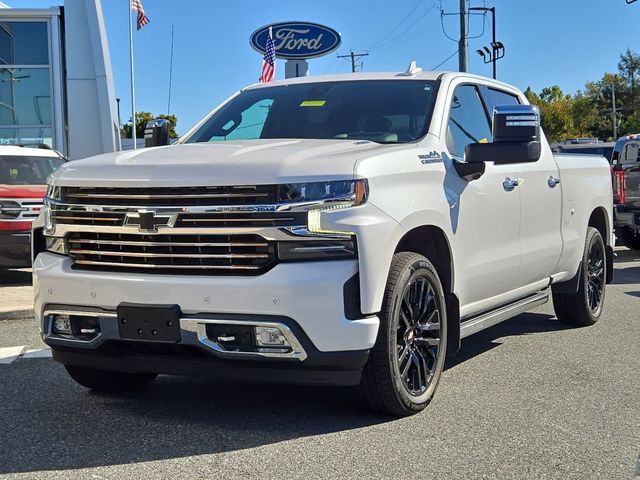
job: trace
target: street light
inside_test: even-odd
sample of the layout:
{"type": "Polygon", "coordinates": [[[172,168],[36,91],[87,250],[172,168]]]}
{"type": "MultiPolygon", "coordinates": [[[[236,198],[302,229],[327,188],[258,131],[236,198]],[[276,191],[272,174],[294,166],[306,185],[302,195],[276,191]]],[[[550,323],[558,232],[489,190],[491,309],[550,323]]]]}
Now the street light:
{"type": "Polygon", "coordinates": [[[484,46],[482,50],[475,51],[482,57],[485,64],[492,63],[493,65],[493,78],[496,79],[496,61],[504,57],[505,53],[505,49],[504,45],[496,40],[496,22],[495,7],[472,7],[468,10],[491,12],[492,16],[492,34],[491,51],[488,47],[484,46]]]}
{"type": "Polygon", "coordinates": [[[626,1],[627,4],[631,4],[635,2],[636,1],[638,0],[626,0],[626,1]]]}

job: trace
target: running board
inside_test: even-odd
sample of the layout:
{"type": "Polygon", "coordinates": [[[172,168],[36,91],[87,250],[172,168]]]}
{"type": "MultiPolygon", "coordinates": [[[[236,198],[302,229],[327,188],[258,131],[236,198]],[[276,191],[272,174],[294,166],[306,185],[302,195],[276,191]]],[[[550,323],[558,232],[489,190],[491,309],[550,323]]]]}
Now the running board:
{"type": "Polygon", "coordinates": [[[549,299],[549,289],[546,290],[494,310],[469,319],[462,322],[460,328],[460,338],[464,338],[509,319],[535,307],[547,303],[549,299]]]}

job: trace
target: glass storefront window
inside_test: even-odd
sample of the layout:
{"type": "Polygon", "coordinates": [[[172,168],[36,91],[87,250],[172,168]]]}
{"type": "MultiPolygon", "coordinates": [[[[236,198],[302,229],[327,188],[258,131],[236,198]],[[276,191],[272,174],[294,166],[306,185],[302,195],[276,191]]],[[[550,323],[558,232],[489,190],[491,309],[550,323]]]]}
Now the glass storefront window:
{"type": "Polygon", "coordinates": [[[26,65],[45,65],[49,64],[47,22],[16,21],[14,22],[0,22],[0,65],[15,65],[19,64],[26,65]]]}
{"type": "Polygon", "coordinates": [[[0,68],[0,125],[51,125],[51,99],[49,73],[49,68],[0,68]]]}
{"type": "Polygon", "coordinates": [[[48,127],[44,128],[4,128],[0,127],[0,145],[32,145],[45,144],[52,148],[53,146],[52,129],[48,127]]]}

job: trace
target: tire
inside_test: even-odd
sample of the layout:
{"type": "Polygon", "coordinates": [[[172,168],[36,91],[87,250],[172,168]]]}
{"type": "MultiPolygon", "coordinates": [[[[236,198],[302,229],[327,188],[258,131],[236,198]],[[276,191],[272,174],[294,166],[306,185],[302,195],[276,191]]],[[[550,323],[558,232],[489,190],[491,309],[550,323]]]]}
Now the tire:
{"type": "Polygon", "coordinates": [[[635,232],[628,228],[622,228],[616,231],[623,245],[630,249],[635,250],[640,250],[640,235],[635,234],[635,232]]]}
{"type": "Polygon", "coordinates": [[[85,387],[96,391],[105,392],[124,392],[133,390],[144,387],[153,381],[157,376],[157,374],[151,373],[129,373],[88,368],[75,366],[65,365],[68,374],[79,384],[85,387]]]}
{"type": "Polygon", "coordinates": [[[581,271],[578,292],[569,294],[553,294],[553,305],[558,320],[570,324],[581,326],[587,326],[595,324],[601,316],[605,297],[606,283],[606,249],[601,235],[596,228],[588,227],[581,265],[581,271]]]}
{"type": "Polygon", "coordinates": [[[407,416],[420,412],[429,404],[436,390],[445,361],[447,337],[447,323],[444,292],[438,274],[430,261],[422,255],[410,252],[402,252],[394,255],[386,285],[377,338],[363,371],[359,392],[366,404],[374,410],[398,416],[407,416]]]}

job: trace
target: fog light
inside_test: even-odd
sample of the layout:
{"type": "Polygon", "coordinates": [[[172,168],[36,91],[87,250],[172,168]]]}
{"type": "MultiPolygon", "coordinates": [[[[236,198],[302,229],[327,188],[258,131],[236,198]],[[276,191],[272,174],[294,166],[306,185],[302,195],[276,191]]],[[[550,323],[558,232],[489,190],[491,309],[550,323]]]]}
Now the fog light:
{"type": "Polygon", "coordinates": [[[269,327],[255,326],[256,334],[256,342],[259,347],[290,347],[290,345],[286,338],[280,329],[273,327],[269,327]]]}
{"type": "Polygon", "coordinates": [[[54,317],[53,326],[53,333],[60,334],[64,334],[71,335],[72,333],[71,320],[69,316],[63,316],[59,315],[54,317]]]}

